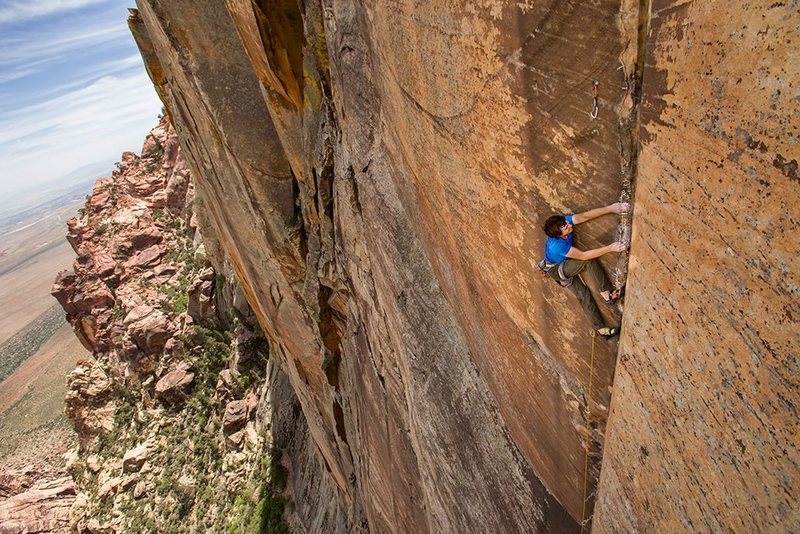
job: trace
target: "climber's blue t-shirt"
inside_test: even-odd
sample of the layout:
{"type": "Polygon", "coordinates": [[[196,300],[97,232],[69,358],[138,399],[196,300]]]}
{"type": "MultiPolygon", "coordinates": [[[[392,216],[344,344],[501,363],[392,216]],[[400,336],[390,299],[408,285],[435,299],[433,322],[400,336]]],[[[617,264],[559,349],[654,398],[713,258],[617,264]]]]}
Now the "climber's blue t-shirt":
{"type": "MultiPolygon", "coordinates": [[[[564,238],[553,238],[548,236],[546,240],[545,251],[545,256],[546,260],[552,263],[560,263],[566,260],[566,254],[573,245],[574,231],[564,238]]],[[[567,222],[574,225],[573,219],[573,215],[564,215],[567,222]]]]}

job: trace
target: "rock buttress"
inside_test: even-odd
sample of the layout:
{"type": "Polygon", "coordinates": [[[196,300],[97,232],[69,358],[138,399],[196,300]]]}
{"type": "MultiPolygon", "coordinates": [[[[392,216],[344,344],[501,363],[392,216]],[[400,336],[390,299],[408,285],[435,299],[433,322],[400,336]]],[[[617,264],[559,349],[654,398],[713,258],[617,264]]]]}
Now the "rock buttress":
{"type": "Polygon", "coordinates": [[[627,301],[594,526],[594,532],[792,532],[800,530],[798,426],[799,283],[798,206],[800,202],[798,131],[798,20],[796,4],[779,2],[690,3],[652,2],[643,83],[641,138],[627,301]]]}
{"type": "MultiPolygon", "coordinates": [[[[185,2],[138,2],[142,30],[134,33],[141,50],[156,49],[156,57],[145,55],[146,61],[157,61],[165,76],[160,92],[166,95],[186,156],[195,168],[197,193],[208,212],[203,216],[216,230],[216,240],[229,257],[246,296],[270,340],[274,357],[283,361],[308,423],[308,431],[319,453],[316,460],[335,481],[326,497],[340,515],[325,524],[329,526],[359,524],[353,504],[353,472],[348,445],[336,430],[341,408],[320,362],[325,346],[316,321],[319,296],[305,291],[306,253],[310,246],[300,201],[301,187],[277,135],[255,74],[223,2],[185,2]]],[[[308,500],[302,495],[293,498],[297,502],[308,500]]]]}

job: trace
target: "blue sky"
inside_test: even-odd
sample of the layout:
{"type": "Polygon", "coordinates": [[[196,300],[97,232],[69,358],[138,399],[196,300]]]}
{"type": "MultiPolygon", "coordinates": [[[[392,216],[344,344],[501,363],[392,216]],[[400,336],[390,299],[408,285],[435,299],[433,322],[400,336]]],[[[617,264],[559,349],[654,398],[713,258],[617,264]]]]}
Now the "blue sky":
{"type": "Polygon", "coordinates": [[[129,150],[139,153],[147,131],[156,124],[161,105],[147,75],[127,25],[128,7],[134,7],[133,0],[0,0],[0,195],[4,196],[47,182],[90,164],[107,161],[109,174],[122,151],[129,150]]]}

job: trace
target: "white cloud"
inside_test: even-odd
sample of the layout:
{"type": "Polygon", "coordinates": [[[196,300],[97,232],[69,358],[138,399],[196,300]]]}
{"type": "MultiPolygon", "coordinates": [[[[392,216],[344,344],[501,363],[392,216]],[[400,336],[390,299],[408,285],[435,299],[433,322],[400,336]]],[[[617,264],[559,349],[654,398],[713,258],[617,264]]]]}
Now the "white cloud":
{"type": "Polygon", "coordinates": [[[44,16],[57,14],[62,12],[100,3],[105,0],[6,0],[0,7],[0,24],[20,22],[44,16]]]}
{"type": "Polygon", "coordinates": [[[57,178],[90,162],[118,160],[123,150],[139,151],[147,131],[155,124],[161,104],[144,69],[126,24],[127,10],[122,0],[0,0],[0,163],[0,196],[57,178]],[[95,4],[95,8],[80,9],[95,4]]]}
{"type": "MultiPolygon", "coordinates": [[[[16,103],[28,101],[33,97],[38,101],[42,101],[58,95],[62,95],[84,86],[89,82],[101,77],[130,74],[133,69],[140,71],[143,64],[141,56],[136,54],[119,59],[113,59],[102,63],[86,65],[75,69],[73,78],[60,84],[40,88],[33,94],[0,95],[0,99],[9,104],[8,109],[12,109],[16,103]]],[[[5,114],[0,111],[0,120],[5,114]]],[[[2,84],[2,78],[0,78],[0,84],[2,84]]]]}
{"type": "Polygon", "coordinates": [[[38,71],[36,69],[24,67],[21,67],[14,70],[8,71],[0,71],[0,84],[1,84],[18,79],[23,78],[38,71]]]}
{"type": "Polygon", "coordinates": [[[29,33],[22,37],[6,37],[0,38],[0,65],[29,65],[34,62],[50,61],[79,49],[93,47],[122,38],[130,39],[129,29],[118,21],[110,21],[106,25],[88,30],[72,29],[58,33],[46,35],[46,38],[39,34],[29,33]]]}
{"type": "Polygon", "coordinates": [[[13,111],[0,118],[0,161],[4,161],[0,173],[0,186],[3,190],[18,189],[22,183],[42,182],[59,176],[90,161],[118,159],[123,150],[139,151],[147,130],[154,125],[161,105],[147,75],[140,70],[131,75],[105,77],[86,87],[62,94],[44,102],[13,111]]]}

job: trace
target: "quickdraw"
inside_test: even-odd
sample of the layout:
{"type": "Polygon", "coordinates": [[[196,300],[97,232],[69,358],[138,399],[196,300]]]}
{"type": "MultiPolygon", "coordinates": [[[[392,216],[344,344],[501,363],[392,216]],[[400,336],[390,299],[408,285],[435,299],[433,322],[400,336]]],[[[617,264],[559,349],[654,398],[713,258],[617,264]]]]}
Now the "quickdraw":
{"type": "Polygon", "coordinates": [[[590,116],[593,120],[597,118],[599,111],[598,91],[599,81],[595,79],[592,83],[593,107],[590,116]]]}

